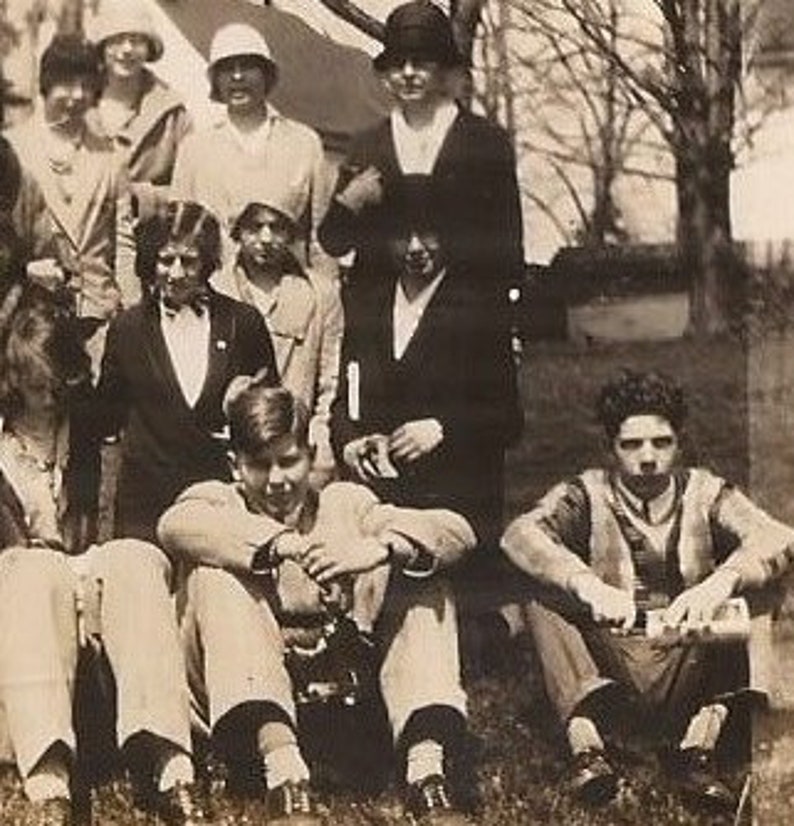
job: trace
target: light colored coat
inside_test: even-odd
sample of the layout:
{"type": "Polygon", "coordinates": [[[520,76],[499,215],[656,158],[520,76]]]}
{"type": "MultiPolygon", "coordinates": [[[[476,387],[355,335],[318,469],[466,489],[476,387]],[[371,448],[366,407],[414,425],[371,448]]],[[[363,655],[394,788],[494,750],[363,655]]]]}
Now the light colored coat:
{"type": "Polygon", "coordinates": [[[42,147],[47,127],[38,114],[8,132],[7,136],[21,163],[23,179],[13,215],[17,231],[28,246],[31,259],[54,258],[74,279],[78,315],[107,320],[122,307],[134,303],[139,293],[137,282],[115,278],[114,272],[116,212],[119,183],[115,156],[110,142],[88,130],[83,144],[72,160],[72,170],[58,175],[42,147]]]}
{"type": "Polygon", "coordinates": [[[330,408],[338,387],[341,342],[344,326],[343,309],[337,282],[308,271],[296,274],[285,274],[274,292],[273,301],[268,309],[256,302],[248,280],[240,265],[227,268],[213,276],[212,284],[220,292],[255,307],[261,311],[272,340],[281,383],[303,402],[310,414],[309,442],[316,447],[315,468],[324,470],[334,468],[334,459],[330,444],[329,426],[330,408]]]}
{"type": "MultiPolygon", "coordinates": [[[[290,205],[290,213],[301,218],[300,225],[305,228],[310,243],[309,262],[313,267],[322,263],[325,270],[330,260],[316,241],[317,229],[327,210],[335,184],[335,175],[326,160],[318,134],[308,126],[285,117],[269,106],[267,137],[257,151],[248,151],[241,145],[239,133],[225,117],[208,129],[189,135],[181,144],[172,181],[172,193],[174,197],[193,200],[205,205],[219,217],[228,233],[233,223],[248,203],[257,201],[290,205]]],[[[300,257],[302,263],[306,263],[308,255],[304,252],[300,257]]]]}
{"type": "Polygon", "coordinates": [[[107,132],[98,108],[91,110],[87,117],[90,128],[113,142],[124,188],[119,194],[117,225],[116,273],[125,283],[136,284],[133,230],[135,220],[152,216],[170,197],[170,185],[179,144],[191,128],[191,121],[182,98],[146,69],[145,79],[137,113],[113,135],[107,132]]]}

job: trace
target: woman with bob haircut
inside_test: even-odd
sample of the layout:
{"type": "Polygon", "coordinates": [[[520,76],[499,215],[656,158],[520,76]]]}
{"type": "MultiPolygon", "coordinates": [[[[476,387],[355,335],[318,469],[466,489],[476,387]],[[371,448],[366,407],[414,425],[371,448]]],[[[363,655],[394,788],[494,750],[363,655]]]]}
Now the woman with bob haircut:
{"type": "Polygon", "coordinates": [[[138,286],[130,276],[126,281],[114,272],[118,182],[116,163],[111,142],[92,131],[87,122],[88,111],[95,104],[101,80],[101,70],[97,50],[77,35],[56,35],[41,57],[39,79],[42,104],[30,119],[5,133],[18,158],[22,171],[19,194],[13,209],[15,228],[30,251],[27,273],[35,279],[66,286],[73,297],[73,311],[95,330],[86,343],[94,372],[98,370],[108,320],[138,295],[138,286]]]}
{"type": "Polygon", "coordinates": [[[115,432],[124,427],[116,504],[116,535],[154,539],[156,523],[162,512],[187,485],[208,478],[227,480],[229,474],[221,400],[233,376],[266,370],[272,384],[279,383],[272,343],[264,322],[254,308],[214,292],[208,280],[220,264],[220,229],[216,217],[194,202],[173,201],[164,210],[136,227],[137,271],[145,292],[141,302],[123,313],[111,324],[100,381],[97,432],[115,432]]]}

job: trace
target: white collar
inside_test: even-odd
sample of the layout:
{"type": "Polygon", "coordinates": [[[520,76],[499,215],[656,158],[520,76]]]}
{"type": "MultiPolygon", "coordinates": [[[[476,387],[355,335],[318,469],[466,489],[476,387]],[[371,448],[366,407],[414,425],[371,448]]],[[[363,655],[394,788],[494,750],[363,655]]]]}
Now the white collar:
{"type": "Polygon", "coordinates": [[[399,108],[393,108],[390,115],[392,132],[398,161],[403,174],[431,174],[443,143],[459,112],[457,105],[453,101],[445,100],[436,108],[429,123],[418,128],[412,126],[406,121],[403,111],[399,108]]]}

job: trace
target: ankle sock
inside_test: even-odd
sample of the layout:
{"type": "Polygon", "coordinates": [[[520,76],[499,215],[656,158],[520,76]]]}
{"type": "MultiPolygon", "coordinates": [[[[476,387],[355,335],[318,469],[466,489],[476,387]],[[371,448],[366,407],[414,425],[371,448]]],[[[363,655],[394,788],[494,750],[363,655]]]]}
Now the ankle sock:
{"type": "Polygon", "coordinates": [[[158,790],[162,792],[170,791],[178,782],[192,784],[195,778],[193,764],[189,756],[182,752],[175,751],[161,760],[161,767],[157,781],[158,790]]]}
{"type": "Polygon", "coordinates": [[[686,732],[680,744],[680,750],[691,748],[701,748],[707,750],[714,750],[724,723],[728,715],[728,708],[719,702],[702,707],[691,719],[686,732]]]}
{"type": "Polygon", "coordinates": [[[414,744],[409,747],[407,755],[406,778],[407,784],[411,785],[433,775],[443,775],[444,771],[443,760],[443,747],[436,741],[428,739],[414,744]]]}
{"type": "Polygon", "coordinates": [[[57,798],[70,799],[69,769],[64,759],[54,755],[45,755],[23,781],[24,791],[29,800],[35,803],[57,798]]]}
{"type": "Polygon", "coordinates": [[[590,718],[582,716],[574,716],[569,719],[566,732],[570,748],[573,756],[589,750],[598,750],[600,751],[604,749],[604,742],[594,722],[590,718]]]}
{"type": "Polygon", "coordinates": [[[297,783],[310,780],[309,770],[296,743],[290,743],[276,748],[264,754],[263,758],[267,788],[273,789],[287,782],[297,783]]]}

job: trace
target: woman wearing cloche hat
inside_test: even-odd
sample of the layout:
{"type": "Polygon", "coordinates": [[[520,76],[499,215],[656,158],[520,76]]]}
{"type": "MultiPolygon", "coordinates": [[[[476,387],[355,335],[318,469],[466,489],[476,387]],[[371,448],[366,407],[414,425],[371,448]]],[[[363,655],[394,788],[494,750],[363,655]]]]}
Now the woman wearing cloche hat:
{"type": "Polygon", "coordinates": [[[117,258],[117,268],[132,273],[134,269],[133,220],[154,214],[159,205],[167,202],[178,146],[190,129],[190,119],[183,99],[152,73],[146,64],[159,60],[163,53],[163,42],[145,5],[139,0],[101,0],[96,16],[89,22],[88,33],[99,49],[104,68],[104,83],[96,108],[91,114],[91,125],[97,131],[113,139],[129,190],[125,214],[120,216],[117,258]]]}
{"type": "Polygon", "coordinates": [[[88,32],[100,50],[104,66],[105,82],[97,107],[99,125],[112,137],[123,152],[134,191],[143,199],[156,193],[143,191],[154,186],[165,202],[173,170],[178,145],[189,129],[189,119],[183,99],[152,73],[146,64],[159,60],[163,53],[163,42],[145,5],[139,0],[102,0],[88,32]]]}
{"type": "Polygon", "coordinates": [[[452,225],[450,254],[485,287],[497,287],[506,297],[508,288],[520,283],[523,267],[522,225],[514,153],[506,133],[499,126],[458,106],[453,88],[456,72],[468,62],[456,46],[451,23],[443,11],[428,0],[413,0],[396,8],[387,18],[383,49],[372,61],[395,103],[389,117],[355,141],[332,205],[321,228],[320,239],[328,251],[339,256],[354,248],[358,249],[354,275],[375,275],[385,264],[378,223],[390,220],[383,207],[383,196],[399,177],[411,174],[429,175],[452,225]]]}

